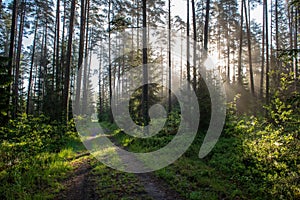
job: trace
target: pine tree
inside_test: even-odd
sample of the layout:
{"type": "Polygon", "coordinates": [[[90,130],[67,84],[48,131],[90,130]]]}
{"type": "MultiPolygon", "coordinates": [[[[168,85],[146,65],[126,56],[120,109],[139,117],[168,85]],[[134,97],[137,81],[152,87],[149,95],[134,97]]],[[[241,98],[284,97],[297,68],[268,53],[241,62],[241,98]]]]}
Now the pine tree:
{"type": "Polygon", "coordinates": [[[68,38],[67,55],[67,59],[64,76],[65,76],[63,94],[63,110],[64,108],[63,116],[66,122],[68,122],[69,116],[69,96],[70,78],[70,71],[72,59],[72,44],[74,29],[75,10],[76,4],[76,0],[72,0],[71,5],[70,17],[69,24],[69,34],[68,38]]]}

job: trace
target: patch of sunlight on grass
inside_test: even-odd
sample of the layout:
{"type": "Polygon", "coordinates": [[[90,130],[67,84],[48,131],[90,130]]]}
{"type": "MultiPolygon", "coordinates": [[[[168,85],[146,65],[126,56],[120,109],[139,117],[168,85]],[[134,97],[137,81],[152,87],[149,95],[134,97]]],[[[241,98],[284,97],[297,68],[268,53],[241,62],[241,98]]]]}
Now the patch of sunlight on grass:
{"type": "Polygon", "coordinates": [[[105,161],[105,163],[112,167],[115,166],[120,166],[122,165],[122,161],[119,156],[118,152],[116,151],[116,147],[107,147],[102,150],[99,150],[91,153],[94,157],[101,161],[105,161]]]}
{"type": "Polygon", "coordinates": [[[69,159],[75,156],[76,154],[71,147],[69,147],[67,148],[62,150],[58,153],[58,157],[61,158],[65,159],[69,159]]]}

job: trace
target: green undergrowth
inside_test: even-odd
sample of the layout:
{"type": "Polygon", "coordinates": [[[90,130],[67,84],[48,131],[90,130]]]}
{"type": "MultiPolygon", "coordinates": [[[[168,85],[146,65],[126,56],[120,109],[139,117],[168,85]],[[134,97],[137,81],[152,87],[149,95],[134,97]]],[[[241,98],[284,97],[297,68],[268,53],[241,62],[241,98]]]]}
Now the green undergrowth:
{"type": "MultiPolygon", "coordinates": [[[[228,198],[232,199],[237,198],[244,198],[245,194],[235,181],[230,179],[221,173],[219,169],[210,166],[207,160],[202,160],[198,158],[198,153],[204,137],[204,133],[198,133],[192,145],[188,149],[184,155],[171,165],[155,172],[155,175],[165,180],[171,188],[178,192],[183,197],[187,199],[213,199],[228,198]]],[[[114,136],[122,146],[126,147],[129,151],[136,152],[147,152],[154,151],[168,144],[172,139],[176,133],[177,129],[176,128],[177,121],[179,117],[178,113],[172,113],[169,117],[169,124],[158,134],[152,137],[144,139],[135,138],[128,135],[118,128],[112,129],[114,136]],[[173,126],[169,125],[173,122],[173,126]]],[[[216,148],[219,153],[222,153],[224,146],[229,146],[236,142],[232,139],[222,138],[218,143],[216,148]]],[[[225,159],[227,164],[232,161],[225,159]]],[[[224,163],[220,163],[222,166],[224,163]]]]}
{"type": "Polygon", "coordinates": [[[43,116],[35,117],[23,115],[16,120],[10,121],[8,125],[0,128],[0,199],[52,199],[56,193],[62,189],[62,184],[60,183],[72,169],[70,162],[79,152],[83,152],[84,148],[78,137],[72,122],[67,126],[54,122],[43,116]]]}
{"type": "Polygon", "coordinates": [[[122,129],[120,129],[115,125],[110,125],[103,123],[104,127],[109,127],[107,128],[111,130],[113,136],[115,137],[119,144],[123,146],[128,148],[129,151],[142,153],[154,151],[159,149],[165,146],[173,139],[177,132],[180,122],[180,118],[179,111],[174,111],[169,115],[167,120],[166,121],[165,125],[161,131],[157,134],[152,137],[144,138],[140,138],[129,135],[124,133],[122,129]]]}
{"type": "Polygon", "coordinates": [[[69,149],[60,151],[59,153],[43,153],[39,154],[27,159],[21,163],[13,166],[11,168],[1,171],[0,174],[1,184],[0,189],[1,195],[1,199],[49,199],[53,198],[53,194],[59,191],[62,186],[59,181],[66,176],[66,173],[72,169],[69,163],[65,158],[71,156],[73,152],[69,149]]]}
{"type": "Polygon", "coordinates": [[[231,177],[230,174],[226,174],[221,168],[221,166],[226,167],[230,170],[233,161],[238,160],[238,154],[232,155],[234,145],[232,145],[238,141],[232,138],[220,138],[213,151],[226,155],[224,157],[215,159],[212,155],[212,152],[206,159],[199,159],[198,154],[205,134],[199,131],[192,145],[188,149],[183,156],[172,164],[162,169],[155,172],[157,176],[165,180],[170,186],[173,189],[185,198],[193,200],[199,199],[206,199],[210,200],[219,199],[248,199],[249,195],[244,188],[239,185],[239,181],[231,177]],[[217,160],[217,166],[212,164],[217,160]]]}
{"type": "MultiPolygon", "coordinates": [[[[257,116],[237,115],[233,104],[229,106],[228,113],[224,130],[213,150],[203,159],[197,158],[205,133],[201,131],[199,131],[193,143],[182,157],[168,167],[155,172],[157,176],[163,179],[176,191],[187,199],[255,199],[259,200],[270,199],[300,199],[300,159],[299,155],[300,149],[299,133],[300,121],[300,97],[299,93],[295,93],[290,97],[286,97],[283,90],[275,93],[269,105],[265,107],[269,116],[257,116]]],[[[176,132],[176,129],[168,126],[167,131],[163,129],[162,133],[150,138],[144,139],[139,139],[129,136],[118,129],[113,130],[115,136],[121,144],[131,151],[138,152],[150,152],[162,147],[168,143],[176,132]]]]}

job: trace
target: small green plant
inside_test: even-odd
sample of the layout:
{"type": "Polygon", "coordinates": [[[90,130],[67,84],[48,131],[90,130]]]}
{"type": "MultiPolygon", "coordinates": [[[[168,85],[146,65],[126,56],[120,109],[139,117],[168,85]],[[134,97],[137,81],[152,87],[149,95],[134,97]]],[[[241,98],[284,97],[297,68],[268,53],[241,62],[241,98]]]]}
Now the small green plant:
{"type": "Polygon", "coordinates": [[[43,116],[38,117],[28,116],[24,114],[15,120],[11,120],[5,127],[0,127],[0,187],[0,199],[49,199],[53,198],[52,193],[61,189],[59,182],[66,174],[72,168],[68,160],[75,156],[74,150],[80,146],[80,143],[74,128],[74,124],[72,121],[67,127],[56,122],[51,122],[47,117],[43,116]]]}

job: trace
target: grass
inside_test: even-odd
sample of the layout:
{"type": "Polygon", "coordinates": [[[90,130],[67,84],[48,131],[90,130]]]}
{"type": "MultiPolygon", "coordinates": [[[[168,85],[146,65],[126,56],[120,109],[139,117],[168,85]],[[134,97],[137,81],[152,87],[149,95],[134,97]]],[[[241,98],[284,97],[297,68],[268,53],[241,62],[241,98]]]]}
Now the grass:
{"type": "Polygon", "coordinates": [[[71,164],[71,160],[77,155],[77,153],[84,150],[84,147],[79,140],[75,138],[68,140],[66,145],[58,152],[42,152],[27,158],[18,163],[15,164],[10,167],[8,167],[0,172],[0,199],[53,199],[56,194],[63,189],[62,180],[67,177],[68,173],[72,171],[73,168],[71,164]]]}
{"type": "MultiPolygon", "coordinates": [[[[238,153],[233,157],[233,153],[239,145],[238,141],[234,138],[221,138],[214,149],[214,152],[209,155],[205,160],[198,158],[198,153],[203,140],[203,133],[198,133],[195,140],[184,155],[172,164],[162,169],[155,172],[156,176],[162,179],[173,189],[186,199],[192,200],[203,199],[212,200],[225,198],[230,199],[247,199],[251,197],[248,194],[247,189],[242,187],[238,179],[230,174],[230,168],[237,163],[238,163],[238,153]]],[[[166,145],[174,136],[165,133],[146,139],[140,139],[132,138],[118,129],[114,129],[113,132],[114,136],[119,142],[122,145],[133,152],[148,152],[156,150],[159,147],[166,145]]]]}
{"type": "Polygon", "coordinates": [[[209,166],[202,160],[198,159],[194,159],[184,156],[183,156],[174,163],[167,167],[156,172],[155,173],[157,176],[165,180],[170,186],[172,188],[187,199],[206,199],[211,200],[223,198],[228,198],[233,199],[236,197],[243,198],[243,192],[236,187],[232,182],[227,179],[218,171],[216,169],[209,166]]]}
{"type": "Polygon", "coordinates": [[[147,195],[143,187],[139,182],[137,178],[134,174],[122,172],[109,168],[103,165],[104,164],[97,163],[93,169],[92,173],[93,173],[94,180],[93,180],[96,184],[96,191],[100,199],[133,199],[148,200],[152,200],[147,195]]]}
{"type": "Polygon", "coordinates": [[[51,193],[59,191],[62,188],[59,182],[62,178],[66,176],[66,173],[72,169],[68,162],[65,158],[73,153],[69,149],[65,149],[56,154],[57,153],[45,153],[39,154],[35,156],[31,159],[14,166],[11,169],[2,171],[0,176],[1,184],[0,190],[1,194],[1,199],[50,199],[54,196],[51,193]],[[51,191],[48,189],[51,188],[51,191]]]}

